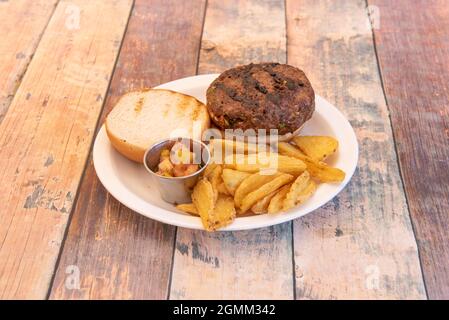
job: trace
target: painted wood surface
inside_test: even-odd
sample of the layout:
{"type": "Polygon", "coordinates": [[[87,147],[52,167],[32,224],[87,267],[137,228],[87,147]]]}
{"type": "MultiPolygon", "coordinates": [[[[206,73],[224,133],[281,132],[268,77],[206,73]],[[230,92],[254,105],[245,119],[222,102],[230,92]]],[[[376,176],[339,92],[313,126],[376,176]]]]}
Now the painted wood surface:
{"type": "Polygon", "coordinates": [[[183,3],[159,0],[69,1],[4,1],[0,1],[0,28],[4,31],[0,43],[0,178],[5,187],[0,199],[0,298],[36,298],[69,299],[110,298],[284,298],[289,299],[426,298],[421,268],[429,298],[449,298],[449,224],[448,111],[448,10],[444,0],[389,1],[385,0],[287,0],[285,9],[283,1],[209,1],[202,40],[200,46],[205,0],[183,3]],[[119,50],[120,54],[101,118],[111,109],[119,96],[130,90],[151,86],[195,73],[219,72],[239,64],[263,61],[286,62],[286,42],[289,63],[304,69],[318,93],[339,107],[355,127],[360,145],[359,167],[351,183],[334,201],[307,217],[275,227],[252,231],[212,234],[171,227],[142,217],[122,206],[105,191],[96,177],[90,157],[81,179],[97,121],[119,50]],[[73,206],[73,214],[63,250],[59,251],[73,206]],[[368,21],[368,10],[374,23],[375,47],[368,21]],[[134,8],[123,44],[123,35],[133,2],[134,8]],[[378,66],[381,72],[387,102],[383,95],[378,66]],[[55,266],[57,266],[52,288],[48,292],[55,266]],[[398,159],[404,183],[404,188],[399,174],[398,159]],[[411,216],[416,239],[413,234],[408,209],[411,216]],[[419,264],[416,240],[421,260],[419,264]]]}
{"type": "Polygon", "coordinates": [[[315,212],[294,222],[294,244],[296,295],[298,299],[419,299],[426,298],[417,250],[397,163],[388,111],[383,93],[376,63],[375,51],[365,1],[361,0],[339,1],[328,0],[308,1],[287,1],[288,62],[304,69],[316,91],[338,107],[350,121],[356,132],[360,147],[360,156],[357,171],[346,189],[334,200],[315,212]]]}
{"type": "Polygon", "coordinates": [[[42,34],[54,10],[57,0],[38,0],[34,1],[22,0],[16,0],[14,1],[0,1],[0,29],[2,33],[0,41],[0,122],[1,122],[7,110],[38,44],[42,34]]]}
{"type": "Polygon", "coordinates": [[[379,28],[375,29],[375,37],[378,55],[393,127],[399,159],[410,211],[418,244],[427,292],[430,299],[449,299],[449,117],[449,8],[446,0],[416,1],[393,1],[374,0],[369,2],[380,14],[379,28]]]}
{"type": "Polygon", "coordinates": [[[59,2],[23,79],[0,126],[0,178],[4,187],[0,197],[0,282],[0,298],[46,298],[68,219],[86,161],[95,126],[117,54],[132,4],[130,0],[105,1],[72,0],[59,2]]]}
{"type": "MultiPolygon", "coordinates": [[[[243,232],[210,233],[178,228],[170,294],[170,299],[232,299],[260,299],[264,298],[279,299],[291,299],[293,295],[293,283],[291,223],[286,223],[278,226],[243,232]]],[[[199,64],[199,73],[221,72],[230,67],[251,62],[272,61],[285,62],[286,57],[285,28],[285,9],[282,1],[224,1],[213,0],[208,1],[199,64]]]]}
{"type": "MultiPolygon", "coordinates": [[[[52,299],[163,299],[167,298],[174,246],[175,228],[144,217],[123,206],[104,189],[97,177],[90,158],[80,189],[80,193],[59,263],[50,297],[52,299]],[[79,286],[71,285],[75,270],[79,270],[79,286]]],[[[100,125],[119,97],[130,90],[136,90],[187,76],[194,75],[196,70],[206,1],[201,0],[187,2],[155,0],[137,0],[134,5],[100,122],[100,125]]]]}

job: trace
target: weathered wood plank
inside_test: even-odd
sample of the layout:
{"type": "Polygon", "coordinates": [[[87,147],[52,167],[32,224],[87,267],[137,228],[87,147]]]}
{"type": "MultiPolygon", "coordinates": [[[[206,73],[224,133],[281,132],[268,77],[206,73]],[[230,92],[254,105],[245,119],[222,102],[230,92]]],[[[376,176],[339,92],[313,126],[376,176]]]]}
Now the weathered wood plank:
{"type": "Polygon", "coordinates": [[[218,73],[235,66],[250,63],[277,61],[285,63],[286,55],[285,8],[281,1],[274,0],[252,1],[233,0],[229,1],[208,1],[208,6],[201,46],[201,55],[198,70],[200,74],[207,73],[218,73]]]}
{"type": "Polygon", "coordinates": [[[2,33],[0,40],[0,122],[1,122],[7,110],[38,44],[41,36],[54,10],[56,4],[58,0],[38,0],[34,1],[22,0],[17,0],[13,1],[0,1],[0,29],[2,33]]]}
{"type": "Polygon", "coordinates": [[[58,4],[18,90],[0,127],[0,178],[4,187],[0,197],[0,282],[0,298],[45,298],[48,290],[68,218],[90,147],[95,125],[102,105],[102,98],[106,91],[132,4],[129,0],[104,1],[73,0],[62,1],[58,4]]]}
{"type": "MultiPolygon", "coordinates": [[[[96,176],[92,162],[90,161],[81,185],[78,199],[60,260],[50,298],[55,299],[163,299],[167,297],[175,233],[175,228],[144,217],[124,207],[109,195],[96,176]],[[66,286],[67,281],[71,280],[73,265],[80,270],[80,291],[74,286],[66,286]]],[[[205,7],[205,0],[199,0],[186,2],[157,0],[136,0],[131,16],[100,123],[111,109],[119,97],[128,91],[145,87],[149,87],[178,78],[195,74],[205,7]]]]}
{"type": "Polygon", "coordinates": [[[442,0],[422,1],[398,1],[370,0],[369,4],[377,6],[380,17],[380,28],[375,30],[375,39],[394,133],[411,216],[419,248],[422,267],[428,295],[430,299],[449,299],[449,119],[449,37],[449,10],[447,1],[442,0]]]}
{"type": "MultiPolygon", "coordinates": [[[[238,298],[255,299],[259,298],[288,299],[293,298],[293,285],[291,223],[287,223],[278,226],[243,232],[210,233],[179,228],[177,234],[170,299],[205,299],[238,298]]],[[[208,2],[201,51],[199,69],[199,73],[219,72],[236,65],[252,62],[269,61],[285,62],[286,56],[284,5],[282,1],[222,1],[214,0],[208,2]]]]}
{"type": "Polygon", "coordinates": [[[288,62],[304,69],[316,91],[333,103],[346,115],[355,129],[360,145],[360,156],[358,169],[350,184],[335,200],[313,213],[294,222],[294,236],[296,291],[298,299],[372,299],[425,298],[425,294],[416,245],[398,169],[390,123],[378,72],[371,30],[369,26],[365,0],[337,1],[329,0],[307,1],[303,0],[297,1],[287,0],[288,62]]]}

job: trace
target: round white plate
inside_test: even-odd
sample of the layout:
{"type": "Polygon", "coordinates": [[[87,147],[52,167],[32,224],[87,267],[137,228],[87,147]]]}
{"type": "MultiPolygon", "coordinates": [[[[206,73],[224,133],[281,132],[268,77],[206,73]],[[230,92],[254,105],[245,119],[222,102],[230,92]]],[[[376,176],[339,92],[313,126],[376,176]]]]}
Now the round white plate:
{"type": "MultiPolygon", "coordinates": [[[[116,199],[129,208],[145,216],[168,224],[195,229],[203,229],[200,218],[188,215],[177,211],[174,206],[163,201],[160,197],[157,189],[153,186],[148,172],[146,172],[143,166],[130,161],[115,151],[109,141],[103,125],[96,138],[93,150],[93,159],[96,172],[102,184],[116,199]]],[[[356,168],[358,157],[358,145],[355,134],[350,124],[340,111],[317,94],[316,99],[316,109],[312,118],[308,121],[301,132],[302,135],[331,135],[339,140],[339,148],[336,154],[329,158],[328,164],[340,168],[346,172],[346,179],[341,184],[320,184],[312,197],[303,204],[285,213],[261,215],[237,218],[227,227],[220,230],[224,231],[254,229],[279,224],[305,215],[322,206],[336,196],[345,186],[351,178],[356,168]]],[[[176,91],[190,95],[204,102],[206,90],[211,83],[219,74],[209,74],[189,77],[166,83],[157,87],[176,91]]]]}

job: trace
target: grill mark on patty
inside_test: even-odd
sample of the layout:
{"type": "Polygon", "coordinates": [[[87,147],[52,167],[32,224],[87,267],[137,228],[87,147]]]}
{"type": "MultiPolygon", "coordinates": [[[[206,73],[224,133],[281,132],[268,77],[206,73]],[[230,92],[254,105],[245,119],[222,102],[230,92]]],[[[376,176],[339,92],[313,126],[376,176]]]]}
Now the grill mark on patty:
{"type": "MultiPolygon", "coordinates": [[[[258,80],[254,78],[253,73],[249,72],[244,74],[243,77],[243,83],[246,88],[255,88],[255,89],[263,94],[269,93],[266,87],[261,84],[258,80]]],[[[254,65],[250,65],[253,69],[254,67],[254,65]]]]}
{"type": "MultiPolygon", "coordinates": [[[[285,85],[289,90],[295,90],[299,86],[303,87],[304,83],[300,82],[297,84],[294,80],[279,73],[274,71],[273,67],[279,65],[278,63],[273,63],[262,67],[251,64],[249,66],[253,69],[261,69],[268,73],[270,76],[278,86],[274,85],[275,89],[284,89],[285,85]]],[[[256,79],[254,77],[252,72],[245,72],[242,77],[244,86],[247,88],[254,88],[263,94],[267,94],[268,99],[275,104],[280,104],[280,98],[278,94],[268,93],[268,89],[264,86],[256,79]]],[[[224,90],[227,96],[236,101],[243,103],[247,107],[253,108],[259,104],[252,99],[245,96],[238,95],[235,89],[228,87],[221,83],[219,83],[214,87],[224,90]]],[[[239,75],[237,73],[237,78],[239,75]]]]}
{"type": "MultiPolygon", "coordinates": [[[[302,87],[305,85],[300,80],[297,85],[296,81],[295,81],[288,77],[275,71],[272,64],[269,65],[265,65],[262,69],[269,74],[276,84],[276,85],[273,86],[277,89],[281,89],[281,90],[285,88],[285,86],[290,90],[294,90],[298,88],[298,86],[302,87]]],[[[273,66],[277,66],[279,64],[277,64],[273,66]]]]}
{"type": "Polygon", "coordinates": [[[235,89],[228,87],[222,83],[217,83],[214,87],[224,91],[228,97],[235,101],[242,103],[244,106],[252,109],[259,106],[258,102],[251,99],[246,96],[240,95],[238,95],[235,89]]]}

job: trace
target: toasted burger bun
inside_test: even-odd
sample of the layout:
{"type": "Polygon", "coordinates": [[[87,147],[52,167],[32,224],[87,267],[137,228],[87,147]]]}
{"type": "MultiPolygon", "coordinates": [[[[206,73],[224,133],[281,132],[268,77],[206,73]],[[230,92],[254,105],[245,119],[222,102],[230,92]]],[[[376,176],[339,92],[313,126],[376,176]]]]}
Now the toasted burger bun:
{"type": "Polygon", "coordinates": [[[145,151],[156,142],[171,137],[189,137],[200,140],[203,131],[209,127],[210,123],[208,112],[205,105],[193,97],[168,90],[160,89],[149,89],[140,91],[130,92],[121,97],[113,109],[106,118],[105,125],[108,137],[116,150],[129,159],[142,164],[145,151]]]}

